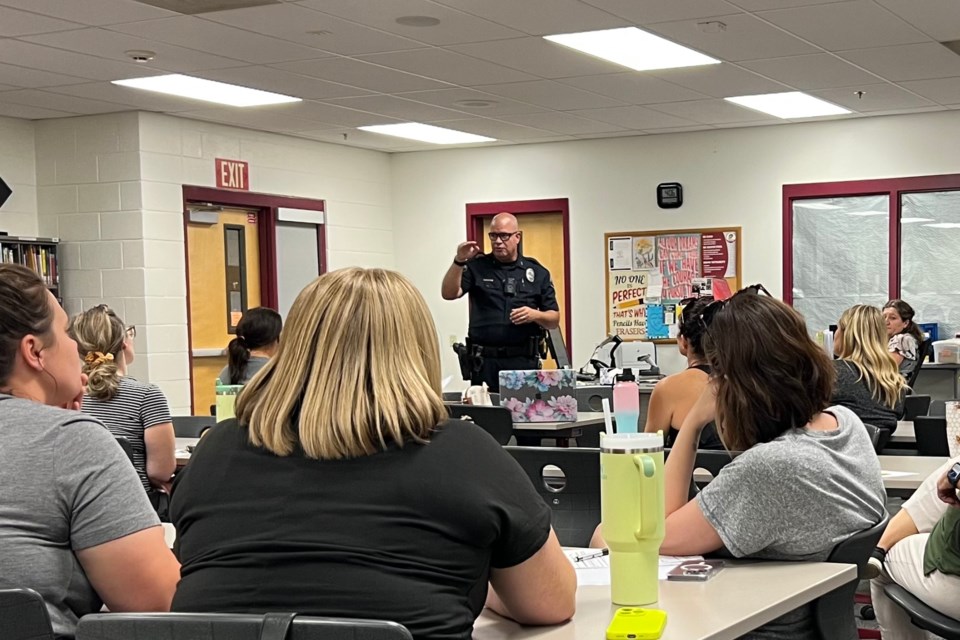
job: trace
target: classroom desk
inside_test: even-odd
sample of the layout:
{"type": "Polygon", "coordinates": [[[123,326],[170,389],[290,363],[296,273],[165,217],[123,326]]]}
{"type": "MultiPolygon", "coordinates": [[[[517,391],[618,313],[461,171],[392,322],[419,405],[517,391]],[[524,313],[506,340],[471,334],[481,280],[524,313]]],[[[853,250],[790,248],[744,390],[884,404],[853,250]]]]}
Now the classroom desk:
{"type": "Polygon", "coordinates": [[[189,445],[196,445],[200,438],[177,437],[176,439],[176,452],[175,450],[177,465],[179,467],[185,466],[189,462],[190,454],[185,448],[189,445]]]}
{"type": "Polygon", "coordinates": [[[892,444],[899,445],[900,448],[916,448],[916,439],[913,421],[899,421],[896,429],[887,444],[892,444]]]}
{"type": "MultiPolygon", "coordinates": [[[[668,621],[662,640],[732,640],[855,579],[856,569],[855,565],[834,563],[730,562],[716,577],[705,583],[660,581],[660,602],[654,606],[668,612],[668,621]]],[[[583,586],[577,590],[577,611],[571,623],[552,627],[522,627],[487,610],[476,621],[472,640],[601,640],[616,608],[610,601],[609,586],[583,586]]]]}
{"type": "Polygon", "coordinates": [[[960,364],[952,363],[941,363],[943,364],[925,362],[921,366],[921,370],[915,385],[915,393],[931,395],[934,400],[947,400],[960,397],[960,382],[958,378],[960,374],[960,364]],[[947,388],[952,388],[952,396],[947,397],[947,388]],[[948,382],[945,378],[949,378],[948,382]]]}
{"type": "Polygon", "coordinates": [[[604,425],[604,417],[602,412],[578,412],[576,422],[549,422],[527,423],[513,423],[514,432],[519,432],[517,435],[545,438],[576,438],[582,436],[584,428],[602,430],[604,425]]]}

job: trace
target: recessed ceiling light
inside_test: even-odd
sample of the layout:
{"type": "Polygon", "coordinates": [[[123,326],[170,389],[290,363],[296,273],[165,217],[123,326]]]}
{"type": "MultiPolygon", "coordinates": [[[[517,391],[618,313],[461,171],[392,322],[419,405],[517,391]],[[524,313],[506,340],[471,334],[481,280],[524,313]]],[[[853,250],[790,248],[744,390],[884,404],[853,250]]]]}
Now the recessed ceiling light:
{"type": "Polygon", "coordinates": [[[852,111],[801,92],[778,93],[731,97],[724,98],[729,102],[784,119],[803,118],[847,114],[852,111]]]}
{"type": "Polygon", "coordinates": [[[113,84],[232,106],[243,107],[299,102],[300,98],[219,82],[178,74],[165,75],[112,81],[113,84]]]}
{"type": "Polygon", "coordinates": [[[932,228],[945,229],[951,229],[960,228],[960,223],[942,222],[943,223],[924,224],[923,226],[932,228]]]}
{"type": "Polygon", "coordinates": [[[412,15],[410,16],[403,16],[396,19],[395,22],[403,26],[416,27],[432,27],[440,24],[440,20],[434,17],[428,16],[412,15]]]}
{"type": "Polygon", "coordinates": [[[359,127],[360,130],[398,137],[411,139],[434,144],[456,144],[489,142],[496,141],[496,139],[463,132],[425,124],[412,122],[386,125],[378,125],[359,127]]]}
{"type": "Polygon", "coordinates": [[[900,220],[901,224],[907,224],[923,222],[934,222],[935,219],[920,217],[905,217],[900,220]]]}
{"type": "Polygon", "coordinates": [[[721,63],[718,60],[635,27],[620,28],[587,32],[543,36],[548,40],[608,61],[616,63],[638,71],[660,69],[676,68],[721,63]]]}
{"type": "Polygon", "coordinates": [[[475,99],[465,99],[454,102],[454,105],[469,108],[486,108],[497,105],[499,103],[495,100],[475,99]]]}

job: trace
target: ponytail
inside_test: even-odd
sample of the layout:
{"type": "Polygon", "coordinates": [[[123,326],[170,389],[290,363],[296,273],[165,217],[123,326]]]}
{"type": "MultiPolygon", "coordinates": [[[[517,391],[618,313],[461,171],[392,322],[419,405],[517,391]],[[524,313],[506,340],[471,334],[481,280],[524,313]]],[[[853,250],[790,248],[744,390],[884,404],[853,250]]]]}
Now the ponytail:
{"type": "Polygon", "coordinates": [[[256,307],[245,312],[236,327],[236,337],[228,344],[228,363],[230,384],[236,385],[245,383],[247,378],[247,366],[251,356],[251,350],[267,347],[279,341],[282,325],[281,316],[275,310],[264,307],[256,307]]]}
{"type": "Polygon", "coordinates": [[[228,353],[229,384],[234,385],[242,384],[245,379],[246,372],[250,357],[250,351],[245,344],[244,339],[239,336],[230,341],[227,349],[228,353]]]}

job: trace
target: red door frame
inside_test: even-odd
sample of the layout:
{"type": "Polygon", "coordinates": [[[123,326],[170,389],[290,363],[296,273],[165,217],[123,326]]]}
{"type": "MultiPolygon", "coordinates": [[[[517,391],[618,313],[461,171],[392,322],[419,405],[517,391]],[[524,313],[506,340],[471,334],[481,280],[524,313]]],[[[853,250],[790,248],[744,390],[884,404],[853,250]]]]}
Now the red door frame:
{"type": "MultiPolygon", "coordinates": [[[[257,209],[259,213],[258,222],[258,241],[260,257],[261,305],[277,310],[278,306],[278,273],[276,243],[276,232],[279,208],[293,208],[325,212],[325,201],[251,192],[187,185],[183,185],[183,217],[185,249],[187,240],[187,226],[189,222],[189,204],[199,203],[257,209]]],[[[185,250],[185,265],[189,371],[191,392],[191,411],[195,412],[192,393],[193,375],[193,364],[190,310],[190,278],[188,254],[185,250]]],[[[319,274],[326,273],[326,240],[325,223],[317,225],[319,274]]]]}
{"type": "Polygon", "coordinates": [[[568,354],[572,362],[574,361],[572,315],[571,272],[571,262],[569,222],[569,202],[567,198],[533,200],[477,203],[466,203],[466,212],[467,240],[474,241],[482,240],[484,218],[505,211],[519,217],[526,214],[560,213],[562,218],[563,246],[565,256],[564,279],[564,297],[566,302],[564,313],[567,334],[565,338],[568,354]]]}
{"type": "Polygon", "coordinates": [[[793,218],[792,213],[793,201],[801,199],[877,195],[887,195],[889,206],[889,253],[888,286],[890,300],[900,297],[901,253],[900,220],[900,196],[905,193],[960,190],[960,174],[945,174],[941,175],[839,182],[783,185],[782,203],[783,300],[792,306],[793,298],[793,218]]]}

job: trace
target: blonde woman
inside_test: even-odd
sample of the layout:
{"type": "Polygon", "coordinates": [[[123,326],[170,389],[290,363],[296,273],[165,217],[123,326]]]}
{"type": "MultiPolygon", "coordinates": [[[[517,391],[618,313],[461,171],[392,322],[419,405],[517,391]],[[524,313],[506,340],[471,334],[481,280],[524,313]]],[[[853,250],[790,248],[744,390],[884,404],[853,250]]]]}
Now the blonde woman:
{"type": "Polygon", "coordinates": [[[238,612],[295,611],[303,614],[386,619],[405,624],[416,638],[467,638],[484,605],[526,624],[557,624],[573,616],[577,578],[550,525],[550,512],[520,468],[489,435],[470,423],[450,420],[441,398],[439,340],[422,295],[401,275],[386,270],[350,268],[322,275],[300,293],[289,313],[276,354],[238,396],[237,419],[221,423],[203,439],[174,485],[170,514],[178,532],[177,552],[184,565],[173,606],[174,611],[238,612]]]}
{"type": "Polygon", "coordinates": [[[887,349],[887,339],[884,318],[879,309],[865,305],[856,305],[846,310],[840,318],[834,340],[834,352],[838,359],[833,362],[837,375],[831,402],[851,409],[865,423],[893,432],[902,413],[903,398],[907,387],[894,358],[887,349]]]}
{"type": "Polygon", "coordinates": [[[154,385],[141,383],[127,375],[127,367],[133,362],[135,355],[133,340],[136,334],[135,327],[125,325],[115,312],[105,305],[100,305],[73,317],[69,331],[76,341],[88,380],[83,410],[104,423],[114,436],[125,437],[130,443],[133,455],[133,462],[142,484],[156,507],[159,503],[158,492],[169,493],[171,478],[176,470],[175,436],[167,401],[161,390],[154,385]]]}

